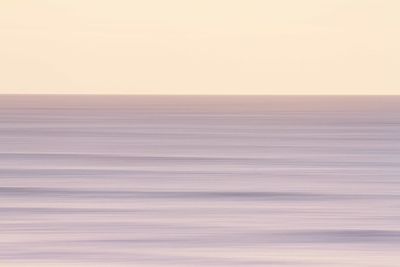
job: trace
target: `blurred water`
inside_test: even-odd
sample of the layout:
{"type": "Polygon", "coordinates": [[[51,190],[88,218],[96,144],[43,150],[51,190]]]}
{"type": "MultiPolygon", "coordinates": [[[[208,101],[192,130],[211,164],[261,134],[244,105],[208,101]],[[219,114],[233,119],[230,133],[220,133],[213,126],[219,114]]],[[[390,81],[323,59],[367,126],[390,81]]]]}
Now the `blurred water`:
{"type": "Polygon", "coordinates": [[[400,97],[204,97],[48,96],[0,96],[0,266],[80,266],[155,266],[159,267],[180,266],[269,266],[400,267],[400,97]]]}

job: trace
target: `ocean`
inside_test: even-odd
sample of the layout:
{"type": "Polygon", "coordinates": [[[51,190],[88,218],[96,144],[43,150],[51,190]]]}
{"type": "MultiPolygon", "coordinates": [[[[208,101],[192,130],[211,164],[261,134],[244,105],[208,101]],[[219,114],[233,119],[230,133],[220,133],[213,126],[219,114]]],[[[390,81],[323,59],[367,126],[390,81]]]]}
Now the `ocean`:
{"type": "Polygon", "coordinates": [[[388,96],[110,96],[2,95],[0,99],[0,267],[39,267],[132,267],[258,267],[262,266],[285,267],[399,267],[400,260],[400,97],[388,96]]]}

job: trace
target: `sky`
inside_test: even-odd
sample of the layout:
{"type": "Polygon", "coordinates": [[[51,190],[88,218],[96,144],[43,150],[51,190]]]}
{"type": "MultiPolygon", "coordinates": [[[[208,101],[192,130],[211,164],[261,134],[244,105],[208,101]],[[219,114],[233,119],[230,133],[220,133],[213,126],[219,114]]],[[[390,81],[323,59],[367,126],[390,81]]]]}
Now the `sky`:
{"type": "Polygon", "coordinates": [[[0,93],[7,94],[217,94],[264,94],[268,95],[329,94],[400,94],[399,72],[400,68],[400,1],[394,0],[177,0],[0,0],[0,93]]]}

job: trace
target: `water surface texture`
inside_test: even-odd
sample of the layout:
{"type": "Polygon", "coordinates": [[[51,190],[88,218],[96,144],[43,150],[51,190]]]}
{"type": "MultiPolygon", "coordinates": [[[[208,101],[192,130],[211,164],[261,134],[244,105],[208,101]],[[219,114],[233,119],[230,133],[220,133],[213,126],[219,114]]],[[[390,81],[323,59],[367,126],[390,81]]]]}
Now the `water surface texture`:
{"type": "Polygon", "coordinates": [[[283,97],[135,96],[0,96],[0,266],[123,267],[127,266],[154,267],[239,267],[280,266],[307,267],[311,266],[344,267],[398,267],[400,261],[400,97],[283,97]]]}

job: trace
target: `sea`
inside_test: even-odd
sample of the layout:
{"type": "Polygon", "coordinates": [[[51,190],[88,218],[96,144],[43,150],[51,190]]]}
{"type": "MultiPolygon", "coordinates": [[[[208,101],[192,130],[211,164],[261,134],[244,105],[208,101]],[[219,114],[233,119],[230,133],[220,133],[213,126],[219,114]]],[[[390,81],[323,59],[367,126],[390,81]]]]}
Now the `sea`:
{"type": "Polygon", "coordinates": [[[400,267],[400,97],[392,96],[140,96],[40,95],[1,95],[0,100],[0,267],[7,267],[296,267],[400,267]]]}

